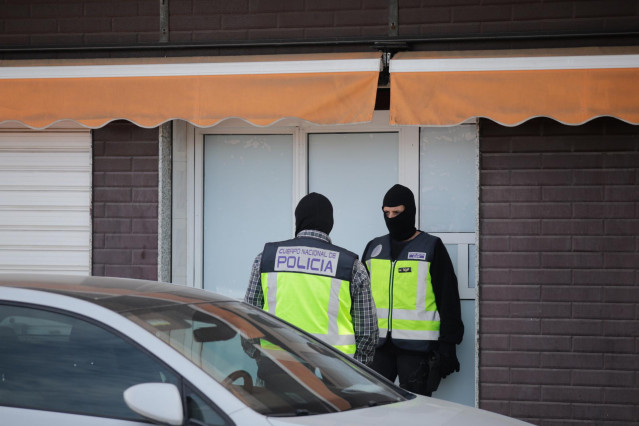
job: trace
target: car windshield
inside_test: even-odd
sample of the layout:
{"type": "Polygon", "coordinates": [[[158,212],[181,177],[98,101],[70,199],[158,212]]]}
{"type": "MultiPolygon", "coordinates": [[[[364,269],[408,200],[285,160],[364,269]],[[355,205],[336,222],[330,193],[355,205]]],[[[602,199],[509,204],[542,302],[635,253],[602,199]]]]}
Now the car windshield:
{"type": "Polygon", "coordinates": [[[295,328],[280,321],[261,310],[240,302],[218,302],[199,304],[179,305],[123,313],[129,318],[142,326],[180,352],[257,412],[271,416],[295,416],[342,411],[407,400],[412,395],[379,379],[354,361],[295,328]]]}

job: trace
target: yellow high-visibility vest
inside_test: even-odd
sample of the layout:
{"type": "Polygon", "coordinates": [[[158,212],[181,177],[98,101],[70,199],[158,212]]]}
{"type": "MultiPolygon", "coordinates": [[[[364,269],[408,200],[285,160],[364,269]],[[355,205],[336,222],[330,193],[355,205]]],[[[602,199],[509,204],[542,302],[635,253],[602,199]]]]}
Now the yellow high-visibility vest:
{"type": "Polygon", "coordinates": [[[376,305],[380,334],[379,346],[385,342],[388,332],[392,332],[393,341],[400,346],[405,346],[410,349],[417,349],[420,341],[435,341],[439,340],[440,320],[431,279],[430,266],[437,238],[425,233],[421,233],[406,245],[395,261],[391,261],[390,248],[390,239],[388,235],[374,239],[370,242],[364,255],[364,260],[370,274],[372,294],[376,305]]]}
{"type": "Polygon", "coordinates": [[[262,254],[261,271],[261,284],[264,297],[263,309],[300,328],[344,353],[351,355],[356,352],[355,337],[351,312],[352,305],[350,287],[353,265],[358,256],[346,250],[314,238],[297,238],[292,240],[266,244],[262,254]]]}

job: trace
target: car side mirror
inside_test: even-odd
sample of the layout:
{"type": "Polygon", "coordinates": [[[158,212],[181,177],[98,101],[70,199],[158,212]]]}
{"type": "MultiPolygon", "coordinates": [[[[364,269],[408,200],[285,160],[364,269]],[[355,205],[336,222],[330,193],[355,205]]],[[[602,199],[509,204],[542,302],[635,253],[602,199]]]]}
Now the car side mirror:
{"type": "Polygon", "coordinates": [[[128,407],[134,412],[155,423],[174,426],[182,425],[184,421],[182,399],[179,390],[175,385],[168,383],[144,383],[129,387],[123,392],[124,399],[128,407]]]}

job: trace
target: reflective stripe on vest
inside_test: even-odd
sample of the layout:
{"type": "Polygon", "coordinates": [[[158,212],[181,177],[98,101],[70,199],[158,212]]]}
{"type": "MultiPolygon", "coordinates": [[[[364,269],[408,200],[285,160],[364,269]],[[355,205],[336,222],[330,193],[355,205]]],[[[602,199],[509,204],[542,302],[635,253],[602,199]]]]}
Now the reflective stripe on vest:
{"type": "Polygon", "coordinates": [[[263,309],[293,324],[346,354],[354,354],[356,350],[354,330],[350,313],[351,306],[350,283],[336,278],[293,272],[265,272],[261,274],[263,291],[265,298],[263,309]]]}
{"type": "Polygon", "coordinates": [[[430,263],[425,261],[411,260],[399,260],[393,263],[388,259],[378,259],[374,258],[366,260],[371,276],[371,284],[373,296],[376,304],[381,339],[390,330],[394,338],[409,340],[439,340],[440,318],[435,301],[430,274],[430,263]]]}

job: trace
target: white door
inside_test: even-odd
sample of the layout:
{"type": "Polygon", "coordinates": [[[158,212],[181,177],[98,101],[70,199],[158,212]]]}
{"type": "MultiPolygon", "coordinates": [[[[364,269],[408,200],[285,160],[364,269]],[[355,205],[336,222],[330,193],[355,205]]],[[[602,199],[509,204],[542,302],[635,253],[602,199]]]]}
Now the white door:
{"type": "Polygon", "coordinates": [[[90,214],[91,198],[91,138],[89,130],[61,131],[0,130],[0,272],[11,272],[60,273],[89,275],[91,271],[91,218],[90,214]]]}

